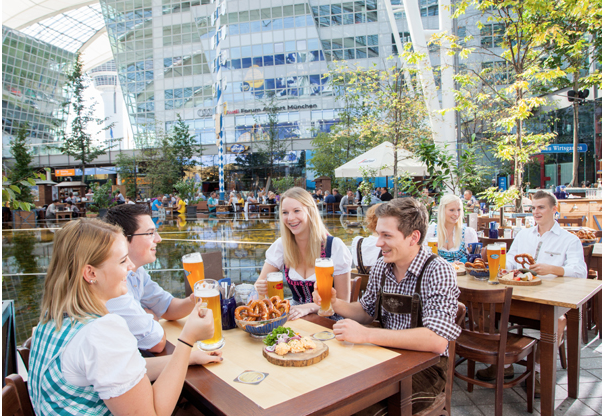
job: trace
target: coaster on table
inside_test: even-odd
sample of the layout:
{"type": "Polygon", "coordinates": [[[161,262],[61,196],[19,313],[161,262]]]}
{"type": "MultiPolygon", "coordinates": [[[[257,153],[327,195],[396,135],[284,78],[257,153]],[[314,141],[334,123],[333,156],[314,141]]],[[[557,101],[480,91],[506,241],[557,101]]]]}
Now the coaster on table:
{"type": "Polygon", "coordinates": [[[268,373],[259,372],[259,371],[246,370],[234,379],[235,382],[239,382],[245,384],[249,384],[256,385],[261,383],[268,375],[268,373]]]}
{"type": "Polygon", "coordinates": [[[325,341],[335,338],[335,334],[333,332],[329,331],[321,331],[311,335],[312,338],[316,340],[325,341]]]}

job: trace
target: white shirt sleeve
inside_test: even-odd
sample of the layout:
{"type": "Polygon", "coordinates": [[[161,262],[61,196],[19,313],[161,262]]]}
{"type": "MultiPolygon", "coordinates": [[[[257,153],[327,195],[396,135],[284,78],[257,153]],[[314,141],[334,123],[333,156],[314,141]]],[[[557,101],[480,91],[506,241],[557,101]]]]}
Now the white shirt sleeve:
{"type": "Polygon", "coordinates": [[[565,261],[563,265],[564,272],[564,276],[580,278],[586,279],[588,276],[588,270],[584,258],[584,250],[581,242],[578,237],[568,233],[567,240],[567,248],[565,261]]]}
{"type": "Polygon", "coordinates": [[[282,238],[279,237],[269,248],[266,252],[266,262],[279,270],[283,270],[284,266],[284,251],[283,247],[282,238]]]}
{"type": "Polygon", "coordinates": [[[61,364],[63,375],[68,383],[83,387],[91,385],[103,400],[121,396],[139,383],[146,373],[146,362],[137,349],[137,343],[135,337],[130,333],[124,319],[114,314],[108,314],[89,323],[76,334],[66,347],[61,356],[61,364]]]}
{"type": "Polygon", "coordinates": [[[336,237],[333,240],[331,250],[331,258],[333,259],[334,267],[334,276],[350,272],[351,270],[352,259],[352,255],[350,251],[340,238],[336,237]]]}

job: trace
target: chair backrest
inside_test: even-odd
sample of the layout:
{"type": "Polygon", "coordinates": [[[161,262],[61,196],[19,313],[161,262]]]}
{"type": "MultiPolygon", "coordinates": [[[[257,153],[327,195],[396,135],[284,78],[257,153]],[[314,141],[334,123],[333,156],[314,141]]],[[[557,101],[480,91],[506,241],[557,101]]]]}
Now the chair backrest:
{"type": "Polygon", "coordinates": [[[27,388],[21,376],[14,374],[6,376],[6,385],[2,391],[2,416],[35,416],[27,388]]]}
{"type": "MultiPolygon", "coordinates": [[[[201,256],[203,260],[204,269],[204,273],[206,278],[215,280],[219,280],[223,278],[222,255],[221,251],[215,251],[217,252],[202,253],[201,256]]],[[[185,295],[189,297],[193,290],[188,283],[188,279],[184,279],[185,283],[185,295]]]]}
{"type": "Polygon", "coordinates": [[[556,221],[560,224],[558,225],[573,226],[578,226],[580,227],[584,225],[584,219],[583,217],[579,217],[569,218],[565,217],[567,218],[560,218],[556,221]]]}
{"type": "Polygon", "coordinates": [[[594,244],[589,244],[591,245],[583,246],[583,248],[584,260],[586,264],[587,270],[589,270],[591,262],[593,250],[594,248],[594,244]]]}
{"type": "Polygon", "coordinates": [[[29,370],[29,360],[31,346],[32,338],[33,337],[29,337],[23,344],[22,346],[18,347],[17,346],[17,350],[22,359],[25,366],[26,370],[29,370]]]}
{"type": "MultiPolygon", "coordinates": [[[[506,239],[504,238],[492,239],[485,237],[480,237],[479,240],[483,245],[484,249],[488,244],[500,243],[503,242],[507,244],[507,252],[511,246],[512,242],[513,243],[514,239],[506,239]]],[[[499,230],[499,235],[502,231],[503,230],[499,230]]]]}
{"type": "Polygon", "coordinates": [[[351,289],[350,302],[354,302],[358,301],[360,294],[361,286],[362,282],[362,278],[361,276],[357,276],[351,279],[351,289]]]}
{"type": "Polygon", "coordinates": [[[507,330],[498,331],[497,327],[506,329],[508,325],[513,287],[508,287],[499,289],[481,290],[462,288],[459,302],[463,302],[466,306],[466,311],[468,319],[468,327],[462,327],[462,334],[478,339],[495,341],[499,343],[498,354],[499,362],[503,362],[507,337],[507,330]],[[496,317],[497,319],[496,305],[501,305],[500,319],[497,326],[496,317]]]}

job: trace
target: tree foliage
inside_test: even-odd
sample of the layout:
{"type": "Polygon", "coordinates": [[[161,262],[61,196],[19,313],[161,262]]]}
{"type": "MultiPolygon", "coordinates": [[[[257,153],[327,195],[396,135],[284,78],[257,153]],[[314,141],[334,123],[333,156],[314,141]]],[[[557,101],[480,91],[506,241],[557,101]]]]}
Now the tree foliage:
{"type": "Polygon", "coordinates": [[[83,72],[81,58],[78,52],[73,68],[67,75],[67,81],[65,86],[70,93],[71,99],[63,104],[63,109],[73,116],[69,131],[63,133],[62,143],[60,149],[63,153],[68,155],[79,161],[82,171],[82,181],[85,182],[85,167],[99,156],[105,154],[107,150],[114,146],[111,144],[98,144],[94,142],[92,136],[87,131],[90,124],[96,124],[99,128],[99,132],[107,130],[113,127],[113,123],[109,125],[102,127],[105,123],[106,119],[101,119],[94,117],[94,111],[96,104],[87,102],[84,97],[84,92],[88,85],[88,80],[83,72]]]}
{"type": "Polygon", "coordinates": [[[34,170],[31,166],[33,159],[31,152],[27,144],[27,138],[29,126],[27,123],[23,123],[20,127],[15,138],[10,141],[10,149],[12,156],[15,160],[14,166],[12,166],[8,175],[8,179],[11,183],[19,188],[19,200],[23,202],[32,203],[33,199],[31,192],[31,184],[26,180],[33,176],[34,170]]]}
{"type": "Polygon", "coordinates": [[[116,160],[116,166],[119,173],[119,177],[123,182],[125,186],[126,190],[126,196],[132,199],[136,199],[137,184],[136,186],[137,172],[137,166],[135,157],[128,155],[124,153],[118,153],[116,160]]]}

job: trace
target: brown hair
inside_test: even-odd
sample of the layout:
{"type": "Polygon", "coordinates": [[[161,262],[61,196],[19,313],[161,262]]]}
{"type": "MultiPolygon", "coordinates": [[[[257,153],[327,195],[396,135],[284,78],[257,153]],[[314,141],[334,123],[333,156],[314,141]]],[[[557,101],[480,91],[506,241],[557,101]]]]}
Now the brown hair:
{"type": "Polygon", "coordinates": [[[413,231],[418,230],[421,235],[418,244],[421,245],[424,241],[428,225],[429,219],[427,211],[424,205],[414,198],[409,197],[405,198],[394,199],[386,203],[378,204],[375,212],[376,218],[389,217],[395,217],[398,221],[398,230],[407,238],[413,231]]]}
{"type": "Polygon", "coordinates": [[[116,225],[123,229],[123,233],[127,238],[130,243],[132,239],[131,235],[135,233],[139,227],[138,222],[138,217],[146,215],[151,216],[151,212],[147,205],[148,204],[121,204],[123,205],[118,205],[109,209],[104,219],[104,221],[110,224],[116,225]]]}
{"type": "Polygon", "coordinates": [[[64,314],[77,321],[83,322],[96,315],[105,315],[107,311],[104,303],[98,299],[91,289],[91,284],[85,281],[82,271],[87,264],[97,268],[109,257],[110,251],[117,237],[123,233],[121,228],[96,219],[81,218],[70,222],[61,229],[56,232],[52,255],[48,269],[48,273],[44,283],[44,292],[42,300],[40,320],[42,324],[54,320],[57,330],[61,328],[64,314]]]}
{"type": "Polygon", "coordinates": [[[541,199],[546,199],[551,207],[556,206],[557,206],[557,198],[552,194],[546,191],[542,190],[538,190],[532,197],[532,200],[541,199]]]}
{"type": "Polygon", "coordinates": [[[376,210],[379,205],[375,205],[371,206],[366,213],[364,222],[369,230],[374,233],[376,229],[377,221],[378,219],[375,213],[376,210]]]}

